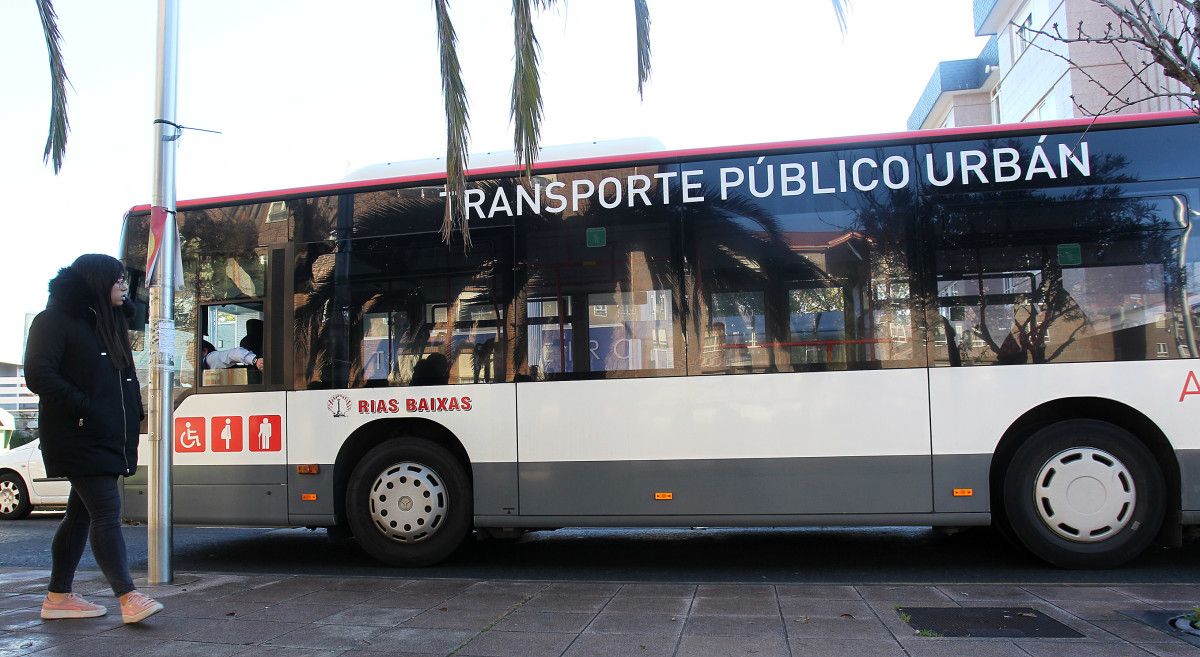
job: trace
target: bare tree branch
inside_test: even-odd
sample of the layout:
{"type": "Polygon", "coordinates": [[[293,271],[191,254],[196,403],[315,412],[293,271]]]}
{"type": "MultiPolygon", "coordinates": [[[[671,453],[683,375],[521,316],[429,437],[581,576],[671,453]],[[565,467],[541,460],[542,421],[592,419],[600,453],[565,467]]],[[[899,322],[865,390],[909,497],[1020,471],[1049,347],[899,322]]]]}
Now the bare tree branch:
{"type": "Polygon", "coordinates": [[[1087,68],[1072,60],[1070,54],[1064,55],[1030,39],[1030,45],[1064,60],[1110,98],[1100,109],[1084,107],[1074,96],[1072,100],[1081,112],[1095,116],[1114,113],[1151,100],[1171,101],[1200,113],[1200,7],[1195,0],[1091,0],[1111,13],[1113,20],[1106,23],[1102,29],[1088,28],[1081,19],[1071,35],[1064,35],[1056,22],[1049,31],[1025,28],[1027,34],[1044,36],[1058,43],[1112,47],[1118,63],[1130,73],[1128,79],[1118,88],[1101,80],[1087,68]],[[1179,83],[1180,87],[1161,82],[1161,77],[1146,75],[1157,68],[1165,78],[1179,83]]]}

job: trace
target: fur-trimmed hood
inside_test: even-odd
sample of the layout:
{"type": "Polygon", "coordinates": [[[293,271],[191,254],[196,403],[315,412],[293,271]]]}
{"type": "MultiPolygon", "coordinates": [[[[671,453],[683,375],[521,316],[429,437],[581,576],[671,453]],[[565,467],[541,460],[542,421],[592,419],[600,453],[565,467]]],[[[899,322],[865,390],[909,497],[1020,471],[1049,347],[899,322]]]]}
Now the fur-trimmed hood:
{"type": "Polygon", "coordinates": [[[96,301],[82,276],[69,267],[63,267],[49,283],[49,297],[47,308],[55,308],[77,317],[91,320],[95,318],[95,310],[96,301]]]}
{"type": "MultiPolygon", "coordinates": [[[[54,308],[71,315],[90,321],[94,321],[96,317],[96,299],[89,289],[86,282],[82,276],[70,267],[63,267],[49,283],[49,299],[47,303],[47,309],[54,308]]],[[[133,307],[128,301],[119,309],[127,320],[133,318],[133,307]]]]}

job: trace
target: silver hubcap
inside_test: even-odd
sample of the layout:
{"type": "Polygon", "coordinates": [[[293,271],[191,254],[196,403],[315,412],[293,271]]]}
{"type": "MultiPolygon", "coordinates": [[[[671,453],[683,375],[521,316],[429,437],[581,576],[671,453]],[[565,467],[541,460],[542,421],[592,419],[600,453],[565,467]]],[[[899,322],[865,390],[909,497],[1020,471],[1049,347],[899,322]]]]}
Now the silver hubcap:
{"type": "Polygon", "coordinates": [[[1047,461],[1038,473],[1034,492],[1037,511],[1047,527],[1060,537],[1074,542],[1093,543],[1108,539],[1120,531],[1129,523],[1136,504],[1136,493],[1133,480],[1125,465],[1108,452],[1092,448],[1073,448],[1059,453],[1047,461]]]}
{"type": "Polygon", "coordinates": [[[20,491],[14,482],[6,480],[0,482],[0,513],[7,514],[14,513],[20,504],[21,500],[20,491]]]}
{"type": "Polygon", "coordinates": [[[370,499],[370,512],[372,520],[381,533],[395,541],[403,543],[414,543],[427,539],[437,531],[444,522],[450,501],[441,477],[435,471],[419,463],[401,462],[386,468],[375,480],[371,488],[370,499]]]}

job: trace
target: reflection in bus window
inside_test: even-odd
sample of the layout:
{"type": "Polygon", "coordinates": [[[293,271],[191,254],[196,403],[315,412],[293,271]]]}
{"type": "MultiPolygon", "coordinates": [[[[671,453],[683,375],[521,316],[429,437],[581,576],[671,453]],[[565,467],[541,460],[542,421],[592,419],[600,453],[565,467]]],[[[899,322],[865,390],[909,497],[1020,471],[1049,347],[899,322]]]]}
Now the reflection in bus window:
{"type": "Polygon", "coordinates": [[[938,311],[943,319],[934,326],[934,362],[944,365],[1007,364],[1191,358],[1184,270],[1197,256],[1186,252],[1186,223],[1174,218],[1179,206],[1173,199],[1145,198],[1058,201],[1049,198],[1010,205],[961,205],[942,213],[937,230],[938,311]]]}
{"type": "MultiPolygon", "coordinates": [[[[299,249],[296,260],[296,384],[309,389],[333,387],[367,387],[485,383],[504,380],[507,375],[506,302],[502,294],[511,267],[502,264],[511,252],[511,231],[501,228],[472,230],[472,248],[445,245],[437,232],[306,244],[299,249]]],[[[421,211],[420,196],[363,194],[354,197],[371,201],[365,208],[354,207],[356,233],[401,232],[404,227],[434,225],[432,216],[421,211]],[[402,206],[388,206],[389,198],[402,206]]]]}
{"type": "MultiPolygon", "coordinates": [[[[909,230],[912,213],[909,198],[877,190],[839,199],[817,196],[757,196],[740,188],[727,195],[713,191],[709,204],[692,209],[684,224],[684,245],[695,268],[695,325],[702,342],[699,356],[689,367],[689,373],[718,374],[909,367],[920,364],[923,355],[914,349],[909,230]]],[[[711,167],[745,168],[754,162],[730,160],[711,167]]],[[[719,176],[705,182],[721,190],[719,176]]]]}
{"type": "Polygon", "coordinates": [[[236,255],[200,255],[197,275],[200,297],[204,300],[219,300],[239,298],[250,298],[263,296],[265,288],[265,273],[267,258],[266,252],[260,250],[236,255]]]}
{"type": "MultiPolygon", "coordinates": [[[[526,277],[521,294],[525,316],[516,323],[526,352],[518,355],[518,380],[531,380],[683,375],[684,345],[679,288],[681,264],[672,249],[678,213],[671,205],[657,205],[630,211],[626,207],[604,208],[592,201],[584,201],[558,215],[533,215],[522,218],[520,237],[526,260],[526,277]]],[[[558,174],[555,179],[569,186],[575,181],[619,178],[626,174],[612,170],[582,174],[558,174]]],[[[659,182],[647,180],[651,196],[659,182]]],[[[653,172],[653,167],[643,167],[639,173],[653,172]]]]}

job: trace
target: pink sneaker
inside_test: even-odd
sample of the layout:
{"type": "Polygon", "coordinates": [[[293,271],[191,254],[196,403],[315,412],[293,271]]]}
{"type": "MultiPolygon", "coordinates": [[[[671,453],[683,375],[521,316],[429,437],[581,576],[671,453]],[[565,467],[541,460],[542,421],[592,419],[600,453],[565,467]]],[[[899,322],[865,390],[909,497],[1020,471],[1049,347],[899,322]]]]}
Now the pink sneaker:
{"type": "Polygon", "coordinates": [[[163,605],[151,598],[135,590],[123,596],[120,600],[120,605],[123,622],[127,624],[138,623],[146,618],[163,610],[163,605]]]}
{"type": "Polygon", "coordinates": [[[90,618],[102,616],[107,613],[107,608],[101,605],[90,603],[76,593],[69,593],[57,602],[53,602],[48,595],[43,603],[40,614],[41,618],[46,620],[59,619],[90,618]]]}

